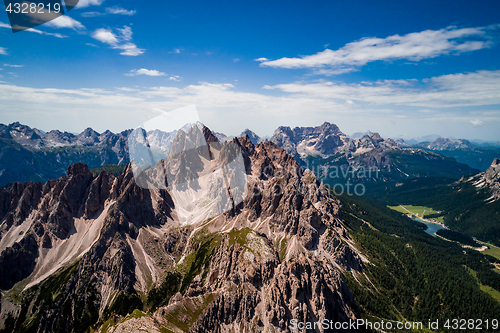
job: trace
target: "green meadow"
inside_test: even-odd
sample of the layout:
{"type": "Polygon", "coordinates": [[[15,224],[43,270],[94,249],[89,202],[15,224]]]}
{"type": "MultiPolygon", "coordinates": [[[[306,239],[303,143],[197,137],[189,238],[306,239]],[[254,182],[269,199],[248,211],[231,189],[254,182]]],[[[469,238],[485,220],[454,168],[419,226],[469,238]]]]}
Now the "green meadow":
{"type": "MultiPolygon", "coordinates": [[[[400,205],[396,206],[387,206],[390,208],[399,212],[406,214],[413,214],[419,217],[424,218],[429,215],[437,214],[441,213],[429,207],[422,206],[404,205],[400,205]]],[[[437,217],[433,217],[436,221],[441,222],[443,222],[443,218],[444,217],[441,216],[437,217]]]]}

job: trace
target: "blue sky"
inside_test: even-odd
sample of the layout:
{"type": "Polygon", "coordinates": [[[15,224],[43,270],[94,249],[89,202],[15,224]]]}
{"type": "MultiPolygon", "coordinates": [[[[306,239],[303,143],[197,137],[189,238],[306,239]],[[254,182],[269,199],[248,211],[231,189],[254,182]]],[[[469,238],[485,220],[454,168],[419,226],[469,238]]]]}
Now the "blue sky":
{"type": "Polygon", "coordinates": [[[66,15],[33,29],[12,34],[6,12],[0,12],[0,123],[17,121],[44,130],[59,129],[77,133],[89,126],[100,132],[109,129],[115,132],[139,126],[159,113],[195,104],[201,121],[216,131],[235,136],[248,127],[261,136],[270,135],[277,126],[315,126],[327,121],[337,124],[344,133],[371,130],[389,136],[417,137],[430,134],[469,139],[500,140],[500,22],[498,1],[377,1],[271,1],[233,2],[225,1],[197,2],[81,0],[78,6],[66,15]]]}

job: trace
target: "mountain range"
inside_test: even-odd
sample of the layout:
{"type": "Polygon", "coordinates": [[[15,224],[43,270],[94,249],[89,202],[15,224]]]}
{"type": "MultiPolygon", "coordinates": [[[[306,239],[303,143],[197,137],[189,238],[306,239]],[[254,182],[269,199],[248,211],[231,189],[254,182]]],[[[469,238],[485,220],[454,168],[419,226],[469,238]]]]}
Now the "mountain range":
{"type": "Polygon", "coordinates": [[[329,123],[316,127],[297,127],[293,129],[289,127],[279,127],[274,133],[270,140],[294,156],[302,166],[314,170],[319,179],[330,185],[341,185],[348,181],[396,181],[416,177],[425,177],[438,176],[459,178],[463,175],[473,174],[479,171],[448,157],[419,148],[405,147],[391,139],[384,139],[377,133],[367,134],[357,139],[353,139],[341,132],[337,126],[329,123]],[[366,170],[377,170],[368,176],[364,175],[366,170]],[[338,172],[339,168],[347,172],[338,172]]]}
{"type": "MultiPolygon", "coordinates": [[[[232,331],[251,332],[286,330],[290,319],[347,321],[359,318],[359,310],[342,277],[341,271],[354,270],[362,274],[364,264],[339,215],[340,205],[308,170],[302,171],[296,161],[282,149],[269,141],[255,146],[247,137],[232,139],[241,149],[250,181],[248,187],[254,190],[242,203],[217,217],[186,225],[177,220],[180,212],[174,204],[170,190],[146,189],[137,186],[130,164],[118,178],[109,173],[92,174],[86,165],[79,163],[69,166],[66,177],[44,183],[17,183],[0,191],[2,222],[0,232],[0,287],[2,291],[2,318],[7,318],[5,326],[13,331],[34,332],[84,332],[90,327],[99,332],[106,332],[111,325],[115,331],[144,330],[150,332],[182,332],[232,331]],[[133,310],[148,308],[148,313],[133,310]]],[[[203,131],[209,146],[218,141],[206,127],[203,131]]]]}
{"type": "MultiPolygon", "coordinates": [[[[294,157],[270,140],[254,144],[248,135],[220,142],[209,128],[192,129],[169,136],[170,151],[184,150],[138,174],[134,160],[117,176],[105,171],[91,173],[87,165],[79,163],[69,166],[65,176],[45,182],[18,182],[0,189],[0,332],[235,332],[290,332],[292,320],[303,322],[327,321],[346,323],[361,319],[419,320],[454,315],[488,316],[500,309],[496,301],[481,291],[464,266],[469,265],[477,271],[481,283],[495,287],[500,284],[487,260],[477,250],[464,253],[462,248],[427,235],[416,222],[348,198],[332,196],[328,187],[321,183],[311,170],[303,169],[294,157]],[[235,174],[227,167],[237,159],[231,146],[239,147],[248,191],[240,201],[232,180],[235,174]],[[215,171],[222,162],[224,184],[215,180],[203,185],[206,164],[215,171]],[[225,190],[230,204],[214,215],[202,215],[219,202],[225,190]],[[201,132],[208,151],[191,147],[190,142],[198,141],[201,132]],[[196,195],[195,209],[177,198],[196,195]],[[430,275],[434,276],[435,284],[410,283],[430,275]],[[196,212],[196,218],[186,219],[188,209],[196,212]],[[446,260],[429,254],[442,250],[446,260]],[[442,296],[436,304],[433,294],[442,296]],[[154,182],[163,179],[163,188],[154,182]],[[183,190],[186,180],[192,187],[183,190]],[[460,284],[449,284],[452,278],[460,284]]],[[[343,145],[336,138],[345,138],[339,130],[327,123],[328,130],[292,130],[294,140],[281,136],[292,147],[300,147],[305,139],[314,150],[328,149],[314,140],[315,136],[324,138],[343,154],[345,146],[363,150],[362,155],[377,150],[403,150],[373,134],[343,145]]],[[[488,190],[498,183],[498,159],[486,173],[461,180],[484,192],[478,181],[488,182],[488,190]]],[[[167,140],[163,133],[142,133],[147,137],[167,140]]],[[[362,327],[343,330],[352,332],[365,331],[362,327]]]]}
{"type": "Polygon", "coordinates": [[[439,154],[455,158],[458,162],[466,164],[474,168],[484,171],[489,168],[491,161],[499,156],[500,156],[500,145],[482,145],[462,139],[457,139],[437,138],[436,140],[428,142],[423,142],[416,144],[408,144],[404,142],[400,143],[404,146],[420,148],[439,153],[439,154]]]}
{"type": "MultiPolygon", "coordinates": [[[[473,174],[486,169],[484,160],[489,159],[488,165],[500,149],[494,148],[479,148],[465,140],[438,139],[433,142],[410,146],[402,141],[397,142],[389,138],[384,140],[378,133],[370,133],[354,139],[346,135],[334,124],[326,123],[317,127],[297,127],[293,129],[285,126],[279,127],[269,139],[293,155],[302,166],[311,169],[320,177],[330,174],[329,170],[342,168],[351,172],[351,179],[359,181],[358,177],[353,177],[353,171],[372,168],[380,171],[377,175],[378,181],[396,181],[410,177],[431,176],[448,176],[458,178],[464,175],[473,174]],[[483,167],[479,170],[459,162],[465,160],[471,165],[483,167]],[[458,161],[445,157],[453,155],[458,161]],[[313,170],[321,167],[323,171],[313,170]]],[[[97,168],[107,164],[124,165],[129,162],[128,140],[133,130],[128,130],[117,133],[106,131],[100,134],[89,127],[80,134],[75,134],[53,130],[46,133],[18,123],[7,125],[0,124],[0,184],[8,184],[17,181],[44,181],[64,176],[67,167],[77,162],[85,163],[91,168],[97,168]]],[[[150,145],[167,152],[178,131],[168,132],[154,130],[144,134],[150,145]]],[[[238,137],[248,137],[255,144],[268,140],[247,129],[238,137]]],[[[221,133],[213,133],[221,143],[234,139],[221,133]]],[[[361,181],[374,180],[371,176],[361,181]]],[[[332,183],[337,180],[325,179],[332,183]]],[[[200,129],[204,124],[198,123],[200,129]]]]}

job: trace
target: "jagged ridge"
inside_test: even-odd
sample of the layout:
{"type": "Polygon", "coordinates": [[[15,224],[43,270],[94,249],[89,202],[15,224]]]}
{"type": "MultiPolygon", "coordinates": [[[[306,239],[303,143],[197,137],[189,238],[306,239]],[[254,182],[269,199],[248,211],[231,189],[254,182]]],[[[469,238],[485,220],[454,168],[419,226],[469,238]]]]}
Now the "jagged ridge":
{"type": "MultiPolygon", "coordinates": [[[[223,332],[238,329],[245,332],[264,331],[286,331],[289,319],[310,320],[332,319],[345,320],[359,316],[357,307],[341,275],[342,270],[363,271],[363,264],[342,222],[339,212],[339,204],[308,170],[302,171],[296,161],[282,149],[269,141],[255,146],[247,137],[234,139],[232,143],[240,145],[246,164],[249,193],[240,205],[217,217],[181,228],[169,190],[141,189],[134,182],[130,166],[118,178],[104,172],[93,176],[85,165],[77,164],[69,168],[67,176],[45,184],[35,183],[15,184],[0,193],[2,252],[0,262],[2,272],[18,258],[24,258],[23,266],[29,268],[20,275],[1,275],[2,288],[9,291],[2,298],[2,317],[13,314],[15,328],[27,327],[36,320],[38,332],[85,331],[87,325],[99,325],[112,314],[123,315],[141,304],[140,295],[150,295],[144,307],[155,311],[139,318],[131,316],[118,326],[123,328],[144,326],[150,331],[167,328],[175,332],[185,330],[196,332],[210,330],[223,332]],[[151,306],[153,299],[151,290],[162,293],[159,287],[165,276],[180,276],[179,285],[172,290],[178,293],[166,304],[160,303],[156,311],[151,306]],[[58,261],[49,260],[52,253],[65,253],[65,257],[58,261]],[[54,291],[54,279],[60,282],[54,291]],[[132,304],[128,309],[119,304],[132,304]]],[[[208,143],[217,141],[208,129],[203,129],[208,143]]],[[[105,331],[106,324],[98,329],[105,331]]]]}

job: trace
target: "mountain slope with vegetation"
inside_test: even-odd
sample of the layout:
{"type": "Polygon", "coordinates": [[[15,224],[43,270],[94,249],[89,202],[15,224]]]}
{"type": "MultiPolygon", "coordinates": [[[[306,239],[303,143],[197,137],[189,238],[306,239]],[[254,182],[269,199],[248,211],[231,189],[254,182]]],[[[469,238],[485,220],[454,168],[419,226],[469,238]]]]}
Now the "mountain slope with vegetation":
{"type": "Polygon", "coordinates": [[[459,318],[494,319],[500,314],[500,303],[489,294],[482,291],[480,283],[500,291],[500,274],[495,272],[492,263],[499,263],[499,260],[471,249],[465,249],[458,245],[429,235],[423,231],[424,226],[383,206],[359,197],[342,196],[341,200],[343,220],[351,235],[368,261],[364,275],[354,271],[344,273],[349,286],[360,305],[362,317],[375,321],[382,319],[394,321],[422,321],[425,328],[429,319],[439,319],[442,324],[448,319],[459,318]],[[470,275],[470,270],[476,271],[476,278],[470,275]]]}
{"type": "Polygon", "coordinates": [[[430,207],[441,212],[444,222],[450,229],[492,244],[500,246],[500,185],[498,181],[499,167],[496,159],[487,171],[468,178],[465,177],[458,181],[447,178],[420,178],[408,180],[395,184],[385,184],[367,187],[366,196],[386,205],[392,206],[409,204],[430,207]]]}

